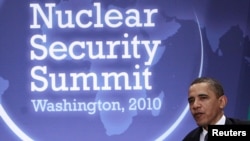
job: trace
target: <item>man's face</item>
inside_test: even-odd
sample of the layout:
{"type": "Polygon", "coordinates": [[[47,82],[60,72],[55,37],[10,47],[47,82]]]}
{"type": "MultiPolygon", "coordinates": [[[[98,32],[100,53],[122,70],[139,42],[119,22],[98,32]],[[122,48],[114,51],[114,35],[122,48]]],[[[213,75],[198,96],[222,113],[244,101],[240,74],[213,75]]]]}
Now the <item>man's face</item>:
{"type": "Polygon", "coordinates": [[[201,126],[205,127],[210,124],[211,125],[215,124],[221,117],[223,113],[223,109],[225,105],[225,101],[224,96],[222,96],[218,98],[215,93],[209,86],[207,83],[199,83],[191,86],[190,85],[188,99],[190,110],[196,122],[199,126],[201,126]]]}

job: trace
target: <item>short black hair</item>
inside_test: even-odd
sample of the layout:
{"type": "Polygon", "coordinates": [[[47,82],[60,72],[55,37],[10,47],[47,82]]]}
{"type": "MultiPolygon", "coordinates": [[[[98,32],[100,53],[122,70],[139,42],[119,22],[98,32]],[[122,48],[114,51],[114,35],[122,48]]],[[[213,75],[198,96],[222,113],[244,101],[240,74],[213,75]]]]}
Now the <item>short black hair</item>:
{"type": "Polygon", "coordinates": [[[197,78],[194,80],[193,81],[190,85],[191,86],[198,83],[205,83],[209,84],[211,88],[215,93],[217,96],[218,97],[222,96],[223,94],[224,96],[224,90],[220,82],[217,80],[213,78],[209,77],[200,77],[198,78],[197,78]]]}

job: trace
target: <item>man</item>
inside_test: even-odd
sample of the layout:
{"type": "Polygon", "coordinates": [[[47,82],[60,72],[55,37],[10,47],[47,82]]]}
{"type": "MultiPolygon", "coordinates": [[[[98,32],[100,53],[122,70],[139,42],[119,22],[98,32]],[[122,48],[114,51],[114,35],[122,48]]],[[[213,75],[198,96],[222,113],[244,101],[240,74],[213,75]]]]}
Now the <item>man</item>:
{"type": "Polygon", "coordinates": [[[184,137],[183,141],[203,141],[205,140],[208,128],[208,125],[214,125],[235,124],[250,124],[250,122],[246,121],[241,121],[237,119],[226,117],[224,113],[224,109],[227,103],[227,98],[224,94],[224,91],[222,85],[216,80],[212,78],[205,77],[201,77],[194,80],[191,84],[189,88],[188,95],[188,100],[190,108],[190,110],[196,123],[197,123],[198,127],[193,130],[184,137]]]}

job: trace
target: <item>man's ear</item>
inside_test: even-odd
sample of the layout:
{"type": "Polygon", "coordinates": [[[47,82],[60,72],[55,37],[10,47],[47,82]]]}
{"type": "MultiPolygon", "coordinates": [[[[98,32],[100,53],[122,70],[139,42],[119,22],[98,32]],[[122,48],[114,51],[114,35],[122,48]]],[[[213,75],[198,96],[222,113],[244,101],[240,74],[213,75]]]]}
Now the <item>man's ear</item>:
{"type": "Polygon", "coordinates": [[[226,107],[227,101],[227,97],[225,95],[221,95],[223,96],[220,96],[219,100],[220,104],[220,108],[223,109],[224,109],[225,105],[226,107]]]}

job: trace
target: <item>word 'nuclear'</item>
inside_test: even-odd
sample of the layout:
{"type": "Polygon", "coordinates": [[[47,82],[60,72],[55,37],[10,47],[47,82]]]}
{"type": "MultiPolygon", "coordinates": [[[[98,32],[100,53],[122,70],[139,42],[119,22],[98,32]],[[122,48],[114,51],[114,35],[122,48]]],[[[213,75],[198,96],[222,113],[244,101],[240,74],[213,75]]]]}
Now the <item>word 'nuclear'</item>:
{"type": "Polygon", "coordinates": [[[43,11],[43,10],[39,4],[34,3],[30,4],[31,9],[32,7],[33,13],[33,22],[30,26],[31,29],[34,29],[41,28],[41,24],[39,24],[39,19],[38,21],[39,14],[47,28],[53,28],[53,25],[57,25],[52,23],[56,21],[59,28],[76,28],[76,24],[79,28],[103,28],[104,26],[112,28],[118,28],[122,26],[122,25],[126,25],[128,27],[155,27],[155,23],[151,21],[153,16],[157,13],[158,13],[158,9],[145,9],[144,8],[143,13],[139,11],[136,9],[129,9],[125,11],[125,13],[122,12],[116,9],[110,9],[105,12],[101,10],[101,3],[94,3],[93,6],[95,7],[93,10],[89,9],[82,9],[78,11],[74,16],[72,10],[64,10],[66,11],[59,10],[55,10],[56,3],[47,3],[46,2],[45,7],[47,7],[47,11],[43,11]],[[143,17],[143,15],[146,20],[143,24],[141,17],[143,17]],[[67,22],[63,21],[63,17],[67,17],[65,18],[67,22]],[[97,15],[92,15],[95,13],[97,15]],[[56,18],[54,20],[54,17],[58,17],[56,18]],[[47,15],[44,13],[48,13],[47,15]],[[55,11],[55,13],[52,12],[55,11]]]}

